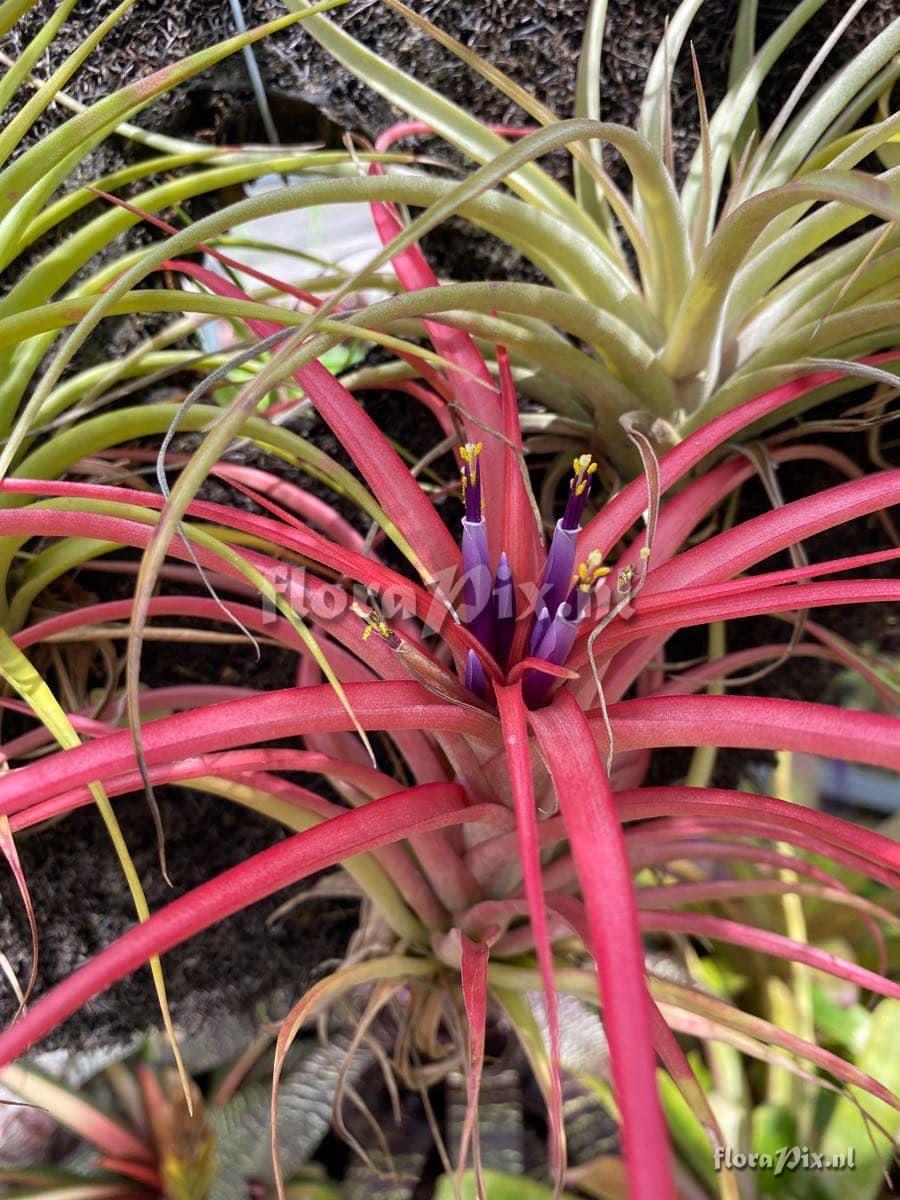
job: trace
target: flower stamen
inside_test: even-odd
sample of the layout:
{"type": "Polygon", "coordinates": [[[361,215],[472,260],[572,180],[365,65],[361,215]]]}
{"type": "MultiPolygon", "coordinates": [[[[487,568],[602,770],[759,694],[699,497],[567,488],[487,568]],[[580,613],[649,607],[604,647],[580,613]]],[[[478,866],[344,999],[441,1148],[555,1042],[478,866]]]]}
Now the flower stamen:
{"type": "Polygon", "coordinates": [[[611,568],[603,565],[603,556],[599,551],[593,550],[589,554],[587,559],[579,565],[573,578],[572,585],[584,594],[588,593],[599,580],[610,574],[611,568]]]}
{"type": "Polygon", "coordinates": [[[480,474],[478,468],[478,459],[483,449],[483,443],[466,443],[459,447],[459,456],[462,461],[461,474],[463,495],[466,511],[466,520],[474,522],[482,519],[483,507],[480,474]]]}
{"type": "Polygon", "coordinates": [[[565,511],[561,522],[564,529],[575,529],[580,527],[582,517],[589,497],[592,478],[599,467],[590,454],[583,454],[573,459],[573,472],[570,482],[570,489],[565,511]]]}

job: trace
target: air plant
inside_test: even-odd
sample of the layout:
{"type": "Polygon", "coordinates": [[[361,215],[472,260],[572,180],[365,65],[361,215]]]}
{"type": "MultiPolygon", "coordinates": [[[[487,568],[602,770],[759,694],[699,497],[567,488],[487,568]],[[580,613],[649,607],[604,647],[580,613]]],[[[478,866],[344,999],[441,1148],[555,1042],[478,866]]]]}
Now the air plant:
{"type": "MultiPolygon", "coordinates": [[[[552,145],[601,136],[597,124],[581,119],[526,138],[460,184],[388,175],[308,181],[226,207],[136,254],[84,294],[19,310],[0,325],[7,340],[74,325],[9,429],[0,488],[0,571],[4,617],[0,671],[42,725],[7,744],[0,808],[11,863],[17,833],[81,805],[175,782],[266,813],[293,835],[150,916],[24,1011],[0,1039],[0,1061],[11,1062],[99,991],[212,923],[324,867],[341,864],[390,934],[308,991],[285,1021],[277,1042],[272,1107],[285,1054],[304,1023],[350,989],[396,998],[406,1013],[396,1053],[411,1062],[426,1053],[435,1028],[458,1039],[461,1015],[468,1027],[469,1115],[459,1163],[477,1166],[477,1111],[488,1011],[500,1007],[520,1038],[548,1101],[551,1166],[558,1186],[565,1175],[558,992],[570,992],[601,1011],[612,1063],[607,1095],[619,1121],[632,1200],[674,1196],[672,1159],[660,1088],[679,1094],[711,1147],[726,1144],[698,1067],[676,1035],[724,1045],[879,1112],[866,1118],[886,1159],[899,1102],[882,1082],[818,1042],[815,1022],[796,1031],[742,1009],[698,979],[677,982],[646,966],[642,934],[705,939],[831,976],[896,1002],[900,989],[884,972],[884,931],[898,922],[881,900],[900,875],[896,843],[783,798],[691,783],[654,784],[647,775],[653,751],[667,746],[777,748],[897,768],[897,717],[726,692],[721,681],[794,655],[827,657],[865,673],[887,708],[897,701],[876,668],[811,623],[789,644],[716,651],[705,664],[667,670],[666,644],[676,631],[770,613],[794,615],[825,606],[896,601],[900,584],[855,573],[897,559],[895,548],[757,572],[773,555],[898,502],[900,470],[863,476],[829,447],[772,442],[767,452],[776,464],[819,454],[851,476],[846,483],[716,531],[710,521],[757,468],[729,444],[840,387],[860,368],[888,382],[895,352],[878,339],[854,345],[867,366],[747,373],[747,391],[699,399],[677,445],[659,456],[637,392],[599,413],[605,453],[641,464],[637,478],[610,497],[582,444],[566,450],[570,473],[560,505],[551,486],[535,501],[506,339],[493,337],[496,379],[455,314],[480,303],[466,285],[437,285],[415,243],[427,227],[455,210],[530,242],[537,259],[572,245],[573,278],[596,290],[620,279],[606,255],[555,215],[550,199],[563,195],[529,161],[552,145]],[[245,354],[271,353],[224,410],[206,398],[245,358],[225,360],[183,404],[118,407],[34,440],[53,397],[65,409],[66,366],[104,317],[145,309],[229,315],[256,339],[245,354]],[[370,200],[386,248],[367,271],[328,282],[323,294],[262,277],[259,296],[185,257],[202,248],[223,260],[217,239],[242,220],[303,205],[370,200]],[[297,687],[251,695],[225,687],[138,690],[141,642],[151,621],[184,617],[233,625],[299,656],[297,687]],[[435,415],[462,479],[464,509],[453,529],[443,520],[446,475],[431,496],[349,390],[320,364],[321,354],[350,336],[385,343],[403,361],[395,382],[435,415]],[[98,713],[65,712],[27,657],[33,646],[112,630],[128,639],[125,728],[118,703],[98,713]],[[134,597],[36,617],[33,603],[62,574],[126,546],[142,551],[134,597]],[[321,497],[271,471],[227,461],[233,438],[246,438],[357,504],[376,532],[367,539],[321,497]],[[260,400],[288,381],[329,427],[366,483],[284,424],[297,402],[258,415],[260,400]],[[849,911],[869,937],[841,955],[806,935],[789,906],[806,899],[849,911]],[[388,261],[411,291],[359,310],[348,298],[388,261]],[[210,472],[256,502],[254,512],[196,497],[210,472]],[[158,492],[146,490],[133,441],[162,436],[158,492]],[[194,278],[205,294],[139,289],[160,268],[194,278]],[[188,462],[168,454],[174,429],[206,435],[188,462]],[[521,176],[548,204],[529,204],[491,189],[504,177],[519,189],[521,176]],[[408,317],[423,318],[433,352],[409,340],[408,317]],[[406,229],[393,203],[432,206],[406,229]],[[547,1042],[524,995],[543,992],[547,1042]],[[298,770],[328,781],[330,797],[294,782],[298,770]],[[298,301],[294,311],[265,303],[279,289],[298,301]],[[166,470],[184,466],[170,493],[166,470]],[[103,480],[110,457],[121,479],[103,480]]],[[[734,209],[709,245],[734,245],[736,271],[749,226],[810,200],[837,195],[836,224],[861,208],[894,220],[895,185],[828,168],[766,204],[734,209]]],[[[621,319],[686,321],[673,280],[657,279],[652,302],[622,292],[621,319]]],[[[607,389],[613,372],[551,331],[530,340],[576,376],[586,362],[607,389]]],[[[558,287],[533,293],[586,321],[604,306],[558,287]]],[[[516,311],[504,283],[483,294],[486,311],[516,311]]],[[[674,211],[669,184],[642,194],[656,215],[674,211]]],[[[102,217],[139,220],[148,206],[139,200],[102,217]]],[[[656,380],[653,338],[639,368],[656,380]]],[[[461,323],[482,336],[500,328],[465,317],[461,323]]],[[[724,1196],[738,1195],[732,1173],[716,1178],[724,1196]]],[[[705,368],[685,373],[684,405],[705,368]]]]}
{"type": "MultiPolygon", "coordinates": [[[[895,19],[852,61],[812,90],[832,48],[863,4],[851,4],[768,127],[760,125],[758,101],[795,36],[822,7],[822,0],[797,3],[761,46],[756,41],[756,5],[745,0],[738,11],[726,93],[712,114],[705,109],[701,63],[693,62],[698,111],[697,149],[682,181],[674,167],[670,96],[675,68],[703,0],[685,0],[672,12],[648,72],[636,129],[600,120],[600,68],[607,4],[594,0],[587,17],[573,114],[567,120],[400,0],[385,2],[485,79],[522,111],[522,128],[488,127],[446,97],[381,58],[327,17],[312,17],[305,27],[326,51],[410,118],[385,131],[375,144],[384,152],[412,136],[434,135],[477,164],[464,191],[436,172],[385,169],[394,187],[367,194],[427,210],[412,223],[418,237],[451,211],[480,226],[537,265],[549,281],[544,286],[511,280],[452,284],[442,299],[420,294],[421,282],[402,281],[413,293],[390,308],[396,322],[419,318],[421,299],[473,334],[487,354],[496,343],[508,345],[520,387],[558,419],[533,420],[536,431],[557,441],[560,472],[579,443],[633,473],[641,465],[618,426],[619,416],[641,409],[658,419],[661,438],[675,440],[740,402],[806,373],[817,360],[848,360],[896,348],[898,264],[896,145],[900,123],[889,102],[899,72],[900,19],[895,19]],[[564,149],[571,157],[574,196],[539,165],[541,156],[564,149]],[[609,156],[622,160],[632,183],[629,196],[608,173],[609,156]],[[881,173],[865,165],[875,154],[884,158],[881,173]]],[[[824,391],[807,393],[802,405],[855,386],[847,375],[824,391]]],[[[288,7],[303,12],[305,0],[289,0],[288,7]]]]}
{"type": "MultiPolygon", "coordinates": [[[[86,107],[65,93],[66,85],[134,2],[122,0],[44,80],[39,73],[70,10],[63,4],[29,39],[23,36],[18,56],[1,58],[5,71],[0,78],[0,109],[4,114],[0,145],[0,270],[8,282],[0,304],[0,432],[11,462],[39,436],[50,449],[55,432],[88,413],[100,413],[149,380],[164,380],[174,371],[204,373],[221,361],[184,343],[198,325],[197,318],[180,315],[142,340],[123,358],[112,356],[71,373],[32,406],[24,423],[19,408],[32,393],[55,335],[55,321],[46,322],[40,314],[81,302],[100,291],[133,259],[134,250],[117,251],[115,241],[140,219],[124,209],[107,210],[72,228],[98,202],[97,189],[137,188],[137,198],[146,211],[174,204],[277,171],[300,173],[314,164],[323,173],[349,166],[349,156],[310,149],[233,148],[209,146],[150,132],[133,123],[135,118],[156,99],[232,54],[305,18],[286,15],[174,63],[86,107]],[[113,135],[152,153],[86,185],[85,163],[94,148],[113,135]],[[73,111],[70,118],[43,132],[39,127],[55,111],[73,111]]],[[[114,843],[139,916],[148,915],[142,889],[112,809],[98,787],[95,797],[114,843]]],[[[77,739],[51,690],[41,688],[36,704],[62,746],[77,739]]],[[[33,1],[0,5],[0,37],[14,31],[32,15],[33,1]]],[[[33,925],[30,900],[13,845],[4,827],[1,845],[17,878],[33,925]]],[[[152,966],[164,1018],[169,1021],[164,985],[159,963],[152,966]]],[[[166,317],[164,292],[149,309],[166,317]]],[[[151,405],[140,416],[153,420],[151,405]]]]}
{"type": "MultiPolygon", "coordinates": [[[[642,933],[697,936],[819,970],[896,1001],[900,988],[879,971],[880,924],[893,929],[897,919],[873,895],[848,888],[844,876],[891,888],[900,867],[896,845],[877,834],[780,799],[720,788],[646,783],[649,756],[663,746],[733,746],[808,752],[889,767],[898,765],[897,719],[797,701],[697,692],[734,671],[780,659],[784,646],[761,645],[668,675],[663,666],[666,640],[678,629],[758,615],[898,599],[896,579],[835,576],[897,559],[895,548],[747,575],[748,570],[807,538],[897,503],[900,471],[877,471],[710,535],[709,517],[755,471],[751,460],[720,455],[740,432],[838,378],[821,371],[765,393],[709,421],[658,460],[636,423],[627,429],[644,463],[643,475],[589,513],[594,463],[579,455],[548,547],[523,462],[515,388],[501,348],[501,387],[495,390],[467,335],[444,329],[445,389],[458,388],[442,419],[458,423],[464,506],[457,539],[388,440],[345,388],[316,362],[317,339],[293,335],[225,413],[196,401],[166,415],[192,430],[216,422],[168,495],[118,485],[37,477],[95,468],[77,461],[116,446],[119,432],[95,417],[32,454],[2,485],[7,506],[0,510],[11,639],[4,674],[30,704],[37,691],[24,652],[45,638],[130,618],[133,673],[145,620],[177,615],[231,621],[301,654],[297,687],[266,694],[147,690],[132,712],[174,710],[133,730],[70,714],[83,744],[20,766],[0,782],[0,808],[13,833],[87,802],[96,780],[110,796],[175,781],[256,808],[297,832],[154,914],[32,1005],[0,1039],[1,1060],[14,1059],[99,990],[213,922],[323,867],[343,863],[393,933],[395,948],[363,957],[316,984],[289,1015],[277,1040],[274,1104],[282,1059],[304,1022],[346,990],[377,985],[407,999],[406,1045],[416,1045],[424,1005],[439,1007],[450,1030],[460,1009],[468,1020],[472,1144],[487,1008],[499,1003],[518,1032],[548,1097],[553,1170],[563,1172],[557,988],[601,1006],[632,1197],[673,1195],[670,1149],[657,1083],[657,1058],[716,1144],[723,1132],[675,1032],[721,1042],[840,1090],[858,1086],[891,1108],[899,1103],[881,1083],[808,1037],[743,1011],[695,984],[674,982],[645,969],[642,933]],[[269,473],[219,460],[235,431],[328,473],[303,439],[251,413],[275,380],[290,373],[346,449],[372,492],[364,508],[419,578],[399,572],[325,504],[269,473]],[[27,624],[35,593],[72,566],[122,545],[145,549],[136,600],[99,604],[27,624]],[[778,905],[792,895],[851,907],[873,941],[857,960],[779,931],[778,905]],[[152,594],[167,560],[199,565],[218,595],[152,594]],[[252,513],[193,497],[209,469],[234,483],[262,509],[252,513]],[[719,864],[688,883],[673,869],[650,887],[645,871],[686,860],[719,864]],[[546,1049],[521,993],[543,989],[550,1040],[546,1049]],[[287,779],[297,769],[320,775],[336,788],[338,803],[287,779]],[[17,547],[38,536],[46,541],[24,574],[12,571],[17,547]],[[391,754],[370,760],[353,731],[382,735],[391,754]],[[752,881],[728,871],[735,859],[750,864],[752,881]],[[265,745],[299,736],[306,748],[265,745]]],[[[289,316],[271,307],[263,320],[235,285],[182,261],[212,291],[229,300],[257,335],[276,345],[289,316]]],[[[172,263],[200,224],[145,253],[144,263],[172,263]]],[[[796,654],[849,656],[815,638],[792,647],[796,654]]],[[[364,495],[350,475],[332,464],[334,486],[364,495]]],[[[770,451],[777,463],[811,452],[789,443],[770,451]]],[[[737,1194],[728,1172],[719,1177],[725,1195],[737,1194]]]]}
{"type": "MultiPolygon", "coordinates": [[[[272,1034],[261,1031],[238,1048],[219,1023],[215,1058],[197,1054],[193,1041],[186,1048],[196,1070],[203,1064],[204,1087],[192,1079],[187,1096],[175,1071],[152,1040],[128,1057],[114,1060],[74,1088],[27,1064],[8,1067],[0,1074],[5,1100],[6,1134],[0,1158],[0,1185],[8,1198],[41,1196],[48,1200],[110,1200],[114,1197],[158,1197],[162,1200],[243,1200],[250,1188],[260,1198],[267,1196],[272,1175],[267,1163],[272,1034]],[[34,1152],[11,1154],[10,1122],[30,1122],[38,1112],[50,1131],[65,1131],[66,1137],[56,1136],[50,1153],[46,1144],[42,1161],[34,1152]]],[[[292,1193],[296,1200],[324,1200],[333,1195],[321,1169],[307,1162],[329,1127],[333,1098],[337,1090],[353,1084],[371,1057],[367,1050],[355,1052],[348,1072],[336,1047],[350,1044],[347,1032],[331,1031],[336,1044],[324,1048],[313,1039],[299,1045],[286,1073],[279,1118],[279,1138],[292,1193]]]]}
{"type": "Polygon", "coordinates": [[[173,1200],[200,1200],[208,1194],[215,1166],[215,1140],[198,1087],[192,1082],[188,1102],[176,1071],[161,1076],[142,1063],[133,1070],[121,1063],[106,1068],[103,1081],[124,1111],[122,1115],[109,1113],[85,1086],[77,1093],[29,1067],[13,1066],[4,1069],[2,1083],[26,1105],[34,1105],[83,1142],[95,1156],[88,1172],[53,1169],[48,1163],[0,1166],[0,1179],[9,1195],[81,1196],[86,1200],[127,1195],[166,1196],[173,1200]]]}

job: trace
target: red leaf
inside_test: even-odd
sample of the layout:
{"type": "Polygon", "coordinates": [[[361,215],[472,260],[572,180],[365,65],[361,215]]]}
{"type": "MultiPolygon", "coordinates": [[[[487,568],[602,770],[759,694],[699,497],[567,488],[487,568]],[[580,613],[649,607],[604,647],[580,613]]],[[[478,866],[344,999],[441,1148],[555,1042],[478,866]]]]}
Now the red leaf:
{"type": "Polygon", "coordinates": [[[0,1035],[0,1065],[18,1057],[94,996],[147,962],[224,918],[309,875],[357,854],[406,837],[411,832],[442,828],[467,821],[490,820],[495,805],[466,806],[463,790],[454,784],[428,784],[376,800],[359,809],[347,812],[255,855],[181,897],[130,930],[47,993],[13,1026],[0,1035]]]}
{"type": "Polygon", "coordinates": [[[467,1107],[460,1139],[458,1172],[460,1179],[466,1167],[470,1142],[472,1143],[472,1156],[479,1200],[484,1200],[484,1187],[481,1173],[478,1131],[478,1106],[485,1051],[487,1007],[487,973],[490,949],[489,941],[476,942],[461,933],[461,986],[468,1023],[470,1044],[467,1078],[467,1107]]]}
{"type": "MultiPolygon", "coordinates": [[[[719,696],[678,696],[650,697],[619,702],[609,708],[617,752],[666,746],[708,746],[762,749],[784,749],[900,769],[900,719],[808,702],[749,696],[719,696]]],[[[602,728],[602,713],[593,709],[587,716],[602,728]]]]}
{"type": "Polygon", "coordinates": [[[632,879],[623,837],[606,774],[584,714],[572,697],[562,692],[551,706],[529,714],[547,762],[568,833],[581,885],[599,979],[605,1030],[610,1049],[612,1075],[619,1107],[631,1200],[674,1200],[668,1137],[656,1086],[651,1004],[646,985],[643,953],[632,879]]]}
{"type": "Polygon", "coordinates": [[[542,982],[550,1047],[550,1077],[549,1122],[551,1164],[555,1174],[561,1178],[565,1163],[560,1037],[553,958],[545,905],[539,848],[537,810],[534,792],[526,710],[522,697],[520,681],[513,685],[495,687],[516,818],[516,835],[528,909],[542,982]]]}
{"type": "Polygon", "coordinates": [[[679,932],[715,939],[808,966],[854,983],[860,987],[896,999],[900,999],[900,985],[874,972],[817,947],[795,941],[783,935],[704,913],[646,910],[639,912],[640,928],[649,931],[679,932]]]}
{"type": "MultiPolygon", "coordinates": [[[[684,439],[660,460],[660,486],[664,493],[708,455],[754,423],[816,389],[845,377],[835,371],[819,371],[790,382],[750,400],[708,421],[697,431],[684,439]]],[[[598,548],[606,557],[615,545],[640,518],[646,504],[646,483],[642,477],[634,480],[613,497],[585,528],[578,545],[578,562],[586,558],[590,550],[598,548]]],[[[896,360],[897,352],[889,351],[860,360],[865,363],[874,364],[896,360]]]]}
{"type": "MultiPolygon", "coordinates": [[[[432,575],[450,567],[459,567],[459,550],[433,505],[388,440],[345,387],[317,360],[295,372],[295,377],[358,468],[381,505],[402,532],[432,575]]],[[[241,299],[249,299],[242,290],[213,272],[191,263],[174,263],[181,272],[197,278],[216,294],[241,299]]],[[[283,327],[277,307],[273,307],[273,321],[246,320],[246,324],[262,339],[283,327]]]]}

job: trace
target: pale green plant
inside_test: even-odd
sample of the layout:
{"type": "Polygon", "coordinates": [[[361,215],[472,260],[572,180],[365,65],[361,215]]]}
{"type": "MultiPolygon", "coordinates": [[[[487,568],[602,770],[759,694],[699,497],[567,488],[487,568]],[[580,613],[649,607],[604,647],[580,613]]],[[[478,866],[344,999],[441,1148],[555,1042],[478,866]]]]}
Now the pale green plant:
{"type": "MultiPolygon", "coordinates": [[[[699,65],[695,62],[699,141],[685,178],[678,182],[673,169],[670,92],[674,69],[703,0],[682,0],[666,27],[648,73],[636,129],[600,121],[599,71],[606,16],[606,0],[594,0],[586,25],[574,112],[564,121],[509,78],[397,0],[385,0],[509,97],[539,129],[512,146],[469,113],[379,56],[325,16],[312,16],[305,27],[341,64],[479,166],[463,189],[433,174],[395,177],[395,200],[430,210],[414,224],[418,236],[453,212],[473,221],[518,251],[545,272],[549,287],[517,282],[459,284],[436,309],[480,338],[487,351],[500,340],[509,346],[521,386],[566,420],[557,430],[607,445],[622,463],[629,458],[616,418],[640,409],[663,421],[676,439],[729,407],[798,376],[819,360],[855,360],[897,348],[900,277],[900,179],[895,162],[900,116],[890,111],[891,91],[900,71],[900,18],[896,19],[846,66],[811,90],[829,52],[865,0],[852,4],[767,129],[759,125],[757,99],[801,28],[821,9],[824,0],[802,0],[761,46],[756,47],[755,3],[743,0],[738,11],[727,92],[713,114],[706,113],[699,65]],[[542,169],[537,159],[564,146],[572,156],[574,196],[542,169]],[[633,182],[629,197],[614,184],[603,162],[609,149],[622,156],[633,182]],[[864,166],[877,153],[888,166],[878,174],[864,166]]],[[[397,302],[394,319],[408,320],[423,310],[397,302]]],[[[852,376],[805,401],[859,385],[852,376]]],[[[293,11],[308,11],[305,0],[285,0],[293,11]]]]}

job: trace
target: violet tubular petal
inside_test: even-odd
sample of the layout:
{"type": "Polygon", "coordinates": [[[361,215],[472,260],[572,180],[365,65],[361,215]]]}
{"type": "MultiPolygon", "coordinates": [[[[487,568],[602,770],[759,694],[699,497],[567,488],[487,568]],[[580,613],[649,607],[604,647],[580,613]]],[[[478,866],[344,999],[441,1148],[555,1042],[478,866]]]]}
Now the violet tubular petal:
{"type": "MultiPolygon", "coordinates": [[[[564,666],[575,640],[581,619],[583,607],[576,599],[571,598],[559,606],[553,618],[547,624],[542,636],[533,651],[534,656],[556,666],[564,666]]],[[[523,696],[530,707],[540,704],[546,699],[557,680],[554,676],[536,669],[525,671],[523,683],[523,696]]],[[[582,595],[573,589],[573,595],[582,595]]]]}
{"type": "Polygon", "coordinates": [[[491,654],[495,645],[495,629],[493,600],[494,576],[491,569],[486,526],[483,520],[473,522],[464,518],[461,542],[464,575],[463,590],[464,609],[461,614],[467,626],[491,654]]]}
{"type": "Polygon", "coordinates": [[[566,528],[560,519],[555,527],[547,560],[542,586],[542,600],[549,614],[553,614],[568,596],[573,580],[576,550],[580,527],[566,528]]]}
{"type": "Polygon", "coordinates": [[[486,690],[486,681],[484,669],[479,658],[473,650],[469,650],[467,654],[465,678],[465,685],[471,692],[479,697],[484,698],[486,690]]]}
{"type": "Polygon", "coordinates": [[[499,557],[494,584],[495,654],[501,667],[505,668],[509,667],[509,657],[515,633],[516,612],[514,580],[506,553],[502,552],[499,557]]]}

